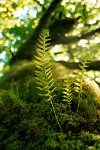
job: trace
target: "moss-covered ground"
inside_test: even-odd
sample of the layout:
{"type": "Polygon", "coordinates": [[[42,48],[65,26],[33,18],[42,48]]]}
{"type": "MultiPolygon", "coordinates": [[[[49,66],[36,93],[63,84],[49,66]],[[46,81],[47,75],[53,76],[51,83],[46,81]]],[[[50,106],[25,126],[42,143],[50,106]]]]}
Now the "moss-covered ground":
{"type": "MultiPolygon", "coordinates": [[[[99,92],[100,92],[99,88],[93,89],[92,90],[92,86],[87,83],[83,86],[82,97],[83,98],[80,104],[78,111],[76,111],[77,101],[77,93],[73,92],[74,94],[72,105],[70,110],[66,108],[66,104],[63,100],[63,95],[62,91],[63,79],[56,79],[55,86],[56,86],[55,95],[53,102],[55,109],[61,128],[60,130],[50,103],[50,102],[39,95],[39,89],[37,89],[34,77],[34,67],[33,63],[26,63],[26,62],[21,65],[16,65],[16,69],[14,66],[1,79],[0,82],[0,150],[100,150],[100,96],[99,92]]],[[[58,72],[59,72],[61,77],[67,74],[67,70],[61,71],[64,67],[60,67],[54,74],[55,77],[59,77],[58,72]]]]}

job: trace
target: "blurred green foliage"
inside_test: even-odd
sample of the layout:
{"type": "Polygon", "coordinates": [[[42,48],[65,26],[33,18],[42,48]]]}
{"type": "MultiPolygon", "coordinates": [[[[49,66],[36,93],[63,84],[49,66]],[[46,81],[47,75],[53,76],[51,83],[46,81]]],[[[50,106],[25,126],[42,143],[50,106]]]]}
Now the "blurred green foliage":
{"type": "MultiPolygon", "coordinates": [[[[5,63],[7,64],[12,56],[12,53],[16,54],[19,47],[20,46],[27,40],[34,31],[43,15],[47,10],[51,4],[52,0],[47,1],[49,0],[40,1],[36,0],[36,1],[27,0],[23,1],[23,0],[18,1],[16,0],[15,1],[11,0],[10,2],[6,1],[0,1],[0,12],[1,16],[0,25],[0,40],[1,38],[0,45],[1,43],[0,49],[0,53],[5,52],[5,58],[3,57],[4,58],[1,57],[0,61],[5,63]]],[[[77,24],[75,24],[74,29],[69,33],[65,36],[76,36],[74,35],[80,36],[80,35],[88,32],[94,30],[100,26],[100,19],[99,15],[100,9],[100,5],[99,1],[95,2],[87,1],[89,0],[81,1],[76,0],[68,1],[63,0],[60,5],[56,8],[55,12],[53,12],[51,20],[51,23],[58,19],[64,19],[67,17],[71,18],[75,18],[80,17],[77,24]]],[[[87,57],[91,60],[95,60],[99,59],[100,55],[100,35],[98,34],[97,34],[83,41],[76,42],[72,44],[62,45],[60,57],[61,57],[61,54],[68,58],[69,62],[71,60],[81,60],[83,56],[87,57]]],[[[7,69],[6,67],[5,70],[7,69]]]]}

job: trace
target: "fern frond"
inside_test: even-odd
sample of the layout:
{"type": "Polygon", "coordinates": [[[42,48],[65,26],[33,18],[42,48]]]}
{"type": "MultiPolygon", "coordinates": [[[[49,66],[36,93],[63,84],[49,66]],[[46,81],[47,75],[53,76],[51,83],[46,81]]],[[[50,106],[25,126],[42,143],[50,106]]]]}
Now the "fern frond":
{"type": "Polygon", "coordinates": [[[39,37],[40,37],[39,42],[37,45],[37,54],[39,55],[35,56],[36,60],[34,62],[37,69],[35,72],[36,75],[35,80],[38,86],[37,87],[40,91],[40,93],[38,93],[51,103],[52,108],[57,122],[61,131],[62,131],[61,127],[59,123],[58,119],[53,103],[53,97],[55,96],[54,93],[55,90],[54,85],[54,79],[52,77],[52,73],[50,59],[49,48],[50,50],[50,45],[49,40],[50,42],[49,35],[50,37],[49,32],[49,30],[48,29],[44,29],[39,37]]]}
{"type": "Polygon", "coordinates": [[[78,112],[78,109],[80,105],[80,101],[82,100],[81,94],[82,96],[83,87],[84,79],[86,76],[85,77],[86,67],[88,67],[87,63],[88,65],[89,62],[85,59],[82,61],[81,62],[82,64],[78,66],[82,69],[81,70],[78,74],[80,80],[77,82],[75,82],[75,91],[78,92],[78,100],[77,111],[75,112],[78,112]]]}

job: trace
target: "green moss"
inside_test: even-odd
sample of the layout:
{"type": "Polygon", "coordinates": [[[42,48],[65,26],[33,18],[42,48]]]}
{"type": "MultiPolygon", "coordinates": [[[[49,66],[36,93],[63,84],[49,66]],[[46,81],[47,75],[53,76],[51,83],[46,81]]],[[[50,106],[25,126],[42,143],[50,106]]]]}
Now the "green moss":
{"type": "MultiPolygon", "coordinates": [[[[99,137],[95,138],[95,134],[92,134],[87,131],[90,130],[90,125],[88,121],[87,123],[87,120],[83,118],[79,115],[71,114],[67,112],[66,113],[64,112],[65,108],[64,104],[61,105],[55,104],[55,107],[59,116],[59,120],[62,127],[64,133],[60,133],[60,131],[58,127],[58,124],[56,123],[54,115],[50,105],[41,101],[40,103],[26,103],[23,105],[16,103],[13,101],[12,105],[8,106],[9,105],[5,105],[5,109],[0,110],[0,142],[1,140],[0,147],[1,149],[5,149],[9,150],[12,149],[16,150],[21,149],[23,148],[27,150],[36,149],[44,149],[42,150],[51,149],[62,149],[60,150],[67,149],[80,149],[87,148],[90,146],[94,147],[99,147],[100,142],[99,137]],[[85,132],[80,133],[83,129],[85,132]]],[[[94,132],[94,127],[93,129],[92,127],[91,132],[94,132]]]]}
{"type": "MultiPolygon", "coordinates": [[[[100,150],[100,118],[98,118],[98,113],[96,113],[100,111],[100,102],[99,104],[100,99],[98,91],[100,91],[98,87],[94,86],[92,81],[85,82],[84,80],[82,87],[81,99],[78,112],[76,113],[77,106],[78,102],[78,91],[74,89],[76,84],[72,83],[72,92],[73,90],[72,97],[73,97],[72,102],[71,110],[67,110],[66,104],[63,100],[63,87],[64,79],[61,79],[61,76],[55,76],[55,82],[54,86],[56,87],[55,94],[56,95],[53,100],[55,110],[58,116],[59,122],[63,130],[63,133],[61,133],[57,123],[50,103],[39,95],[39,89],[37,89],[34,77],[34,70],[35,68],[33,62],[24,62],[22,66],[20,63],[16,64],[16,68],[13,66],[4,77],[1,78],[0,85],[0,141],[1,141],[0,145],[0,149],[11,150],[17,150],[21,149],[30,150],[43,150],[62,150],[73,149],[71,150],[78,149],[95,149],[100,150]]],[[[64,70],[65,75],[67,71],[64,70]]],[[[57,67],[57,63],[55,66],[57,67]]],[[[76,78],[75,81],[76,83],[76,78]]]]}

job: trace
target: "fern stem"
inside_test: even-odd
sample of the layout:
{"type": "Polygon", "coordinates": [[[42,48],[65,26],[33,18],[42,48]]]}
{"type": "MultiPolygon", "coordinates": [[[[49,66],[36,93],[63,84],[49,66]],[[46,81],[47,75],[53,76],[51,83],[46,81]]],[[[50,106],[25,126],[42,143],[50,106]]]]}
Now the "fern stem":
{"type": "Polygon", "coordinates": [[[63,134],[63,131],[61,127],[56,113],[52,100],[50,100],[51,105],[55,116],[55,118],[60,129],[63,134]]]}

